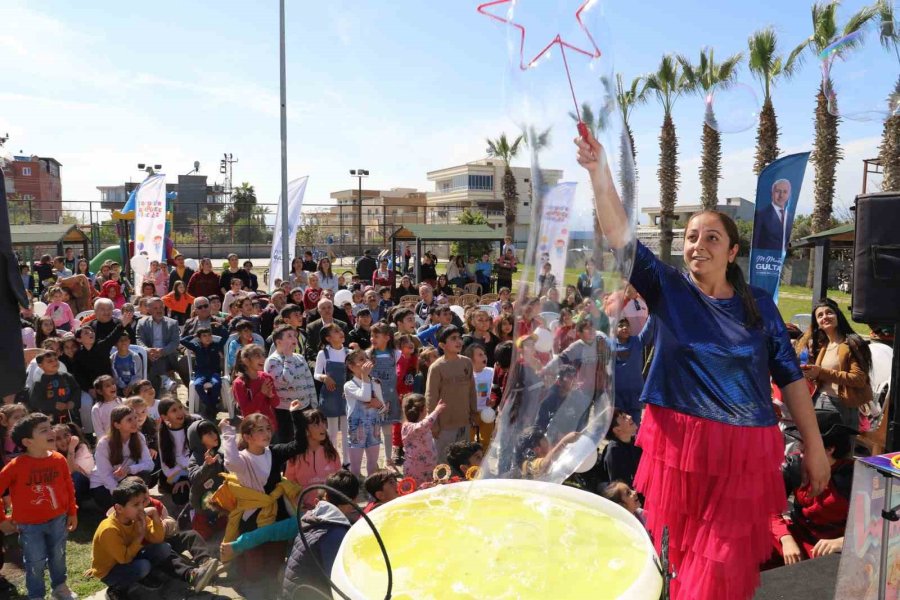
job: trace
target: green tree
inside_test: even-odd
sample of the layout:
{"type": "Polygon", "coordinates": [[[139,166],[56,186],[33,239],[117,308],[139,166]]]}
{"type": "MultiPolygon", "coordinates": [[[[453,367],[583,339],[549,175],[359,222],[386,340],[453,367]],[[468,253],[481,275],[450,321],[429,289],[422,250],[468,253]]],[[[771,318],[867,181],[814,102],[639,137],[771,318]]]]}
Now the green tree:
{"type": "Polygon", "coordinates": [[[647,89],[653,92],[665,111],[659,139],[660,151],[658,174],[660,189],[660,258],[666,262],[670,262],[673,234],[672,229],[680,175],[677,162],[678,147],[677,136],[672,116],[672,110],[675,102],[687,89],[686,81],[678,62],[673,55],[664,55],[657,70],[646,77],[647,89]]]}
{"type": "Polygon", "coordinates": [[[773,27],[767,27],[752,34],[748,40],[750,71],[761,83],[763,90],[763,103],[759,118],[757,133],[757,142],[754,166],[754,173],[758,175],[767,165],[777,159],[779,153],[778,144],[779,130],[770,92],[780,78],[791,79],[797,60],[785,61],[777,51],[777,37],[773,27]]]}
{"type": "MultiPolygon", "coordinates": [[[[890,116],[885,122],[879,156],[884,174],[882,185],[882,191],[895,191],[900,190],[900,77],[899,75],[891,94],[888,99],[890,116]]],[[[888,51],[892,50],[900,64],[900,28],[895,18],[893,3],[888,0],[879,0],[876,5],[880,41],[883,47],[888,51]]]]}
{"type": "Polygon", "coordinates": [[[524,136],[520,134],[511,144],[505,133],[501,133],[500,137],[496,139],[486,139],[488,147],[487,151],[488,155],[502,160],[505,167],[502,184],[506,232],[507,236],[514,239],[518,198],[515,178],[510,165],[511,160],[517,155],[524,136]]]}
{"type": "Polygon", "coordinates": [[[301,248],[312,248],[322,243],[324,239],[324,234],[323,229],[316,218],[303,218],[298,228],[296,239],[296,245],[301,248]]]}
{"type": "MultiPolygon", "coordinates": [[[[816,96],[815,121],[815,136],[811,158],[816,170],[814,185],[814,206],[812,216],[812,232],[818,233],[827,229],[831,218],[834,195],[837,163],[844,157],[839,144],[838,131],[839,118],[829,111],[826,89],[833,89],[831,82],[822,80],[816,96]]],[[[833,0],[826,2],[817,2],[811,7],[812,34],[794,49],[788,59],[790,63],[808,54],[818,57],[830,44],[862,29],[876,14],[875,7],[865,7],[851,16],[843,27],[839,27],[837,20],[838,0],[833,0]]],[[[811,256],[807,287],[812,287],[814,268],[814,256],[811,256]]],[[[842,51],[846,53],[861,42],[847,42],[842,51]]]]}
{"type": "MultiPolygon", "coordinates": [[[[482,242],[452,242],[450,246],[450,253],[455,256],[461,254],[469,256],[474,256],[479,260],[484,253],[491,253],[491,242],[486,241],[482,242]]],[[[478,210],[470,208],[465,208],[459,215],[457,219],[460,225],[477,225],[481,224],[488,225],[488,220],[486,216],[478,210]]]]}
{"type": "MultiPolygon", "coordinates": [[[[679,56],[678,61],[681,65],[689,92],[701,94],[707,98],[718,90],[725,89],[733,83],[739,65],[742,59],[742,53],[737,53],[727,58],[722,63],[715,63],[714,49],[703,49],[700,53],[699,62],[694,66],[686,56],[679,56]]],[[[716,127],[716,117],[712,103],[707,101],[704,123],[701,136],[702,147],[701,164],[699,171],[701,186],[701,203],[704,209],[715,209],[718,203],[718,182],[721,177],[721,135],[716,127]]]]}
{"type": "Polygon", "coordinates": [[[738,256],[749,256],[752,241],[753,225],[753,221],[741,220],[737,220],[736,223],[739,235],[739,242],[740,246],[738,256]]]}

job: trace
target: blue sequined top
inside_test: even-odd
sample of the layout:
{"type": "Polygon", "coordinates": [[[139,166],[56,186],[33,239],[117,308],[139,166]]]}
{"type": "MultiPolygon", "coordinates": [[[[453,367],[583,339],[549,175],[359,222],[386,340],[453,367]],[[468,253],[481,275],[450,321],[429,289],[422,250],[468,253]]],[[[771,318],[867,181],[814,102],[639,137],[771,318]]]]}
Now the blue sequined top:
{"type": "Polygon", "coordinates": [[[785,325],[772,299],[763,289],[752,288],[763,322],[762,328],[749,330],[743,324],[745,313],[740,297],[723,300],[708,297],[697,288],[687,274],[661,262],[644,246],[638,242],[631,282],[646,301],[657,327],[654,339],[655,352],[641,399],[645,402],[699,417],[737,426],[769,426],[777,423],[771,401],[769,375],[780,388],[802,378],[797,357],[791,345],[785,325]]]}

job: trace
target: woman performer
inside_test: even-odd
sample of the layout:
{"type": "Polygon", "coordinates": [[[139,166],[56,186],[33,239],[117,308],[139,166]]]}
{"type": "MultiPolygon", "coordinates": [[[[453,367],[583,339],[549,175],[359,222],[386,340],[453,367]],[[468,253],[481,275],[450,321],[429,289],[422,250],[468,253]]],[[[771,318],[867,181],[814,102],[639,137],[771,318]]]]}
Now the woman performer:
{"type": "MultiPolygon", "coordinates": [[[[631,282],[646,301],[657,324],[654,344],[656,350],[641,399],[648,404],[637,441],[644,452],[635,478],[635,488],[645,495],[649,529],[659,550],[664,526],[670,533],[669,557],[677,574],[672,587],[673,600],[749,600],[759,582],[759,565],[769,557],[771,546],[769,527],[771,517],[783,510],[787,501],[780,471],[784,447],[770,397],[769,375],[779,385],[805,444],[804,472],[814,497],[829,483],[830,471],[809,393],[783,322],[772,299],[762,290],[749,288],[735,259],[739,248],[737,228],[731,218],[714,210],[694,214],[685,229],[684,256],[687,274],[661,262],[638,241],[631,282]]],[[[587,141],[577,138],[578,161],[590,174],[600,226],[612,248],[624,248],[630,237],[627,217],[614,185],[603,147],[590,135],[587,141]]]]}

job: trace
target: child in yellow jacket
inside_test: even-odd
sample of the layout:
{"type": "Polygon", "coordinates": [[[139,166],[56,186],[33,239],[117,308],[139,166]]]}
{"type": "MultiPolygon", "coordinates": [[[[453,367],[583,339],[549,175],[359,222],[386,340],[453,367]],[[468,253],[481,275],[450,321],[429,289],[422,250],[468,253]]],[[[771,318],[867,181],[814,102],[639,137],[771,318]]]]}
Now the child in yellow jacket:
{"type": "Polygon", "coordinates": [[[114,599],[133,597],[138,585],[145,588],[158,589],[162,584],[150,575],[151,569],[167,560],[171,552],[170,546],[164,542],[165,529],[161,516],[155,508],[144,506],[148,490],[142,480],[127,478],[112,492],[115,512],[100,523],[93,537],[92,556],[92,567],[87,574],[102,580],[108,587],[107,598],[114,599]]]}

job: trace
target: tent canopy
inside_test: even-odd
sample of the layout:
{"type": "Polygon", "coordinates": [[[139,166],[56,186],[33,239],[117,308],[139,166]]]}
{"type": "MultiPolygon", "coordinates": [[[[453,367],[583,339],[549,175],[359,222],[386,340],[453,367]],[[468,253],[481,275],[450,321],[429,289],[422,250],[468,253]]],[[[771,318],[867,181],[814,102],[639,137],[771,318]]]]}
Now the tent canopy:
{"type": "Polygon", "coordinates": [[[52,245],[68,243],[73,244],[86,242],[89,238],[74,224],[64,224],[58,225],[46,224],[38,225],[11,225],[12,242],[14,246],[37,245],[52,245]]]}
{"type": "Polygon", "coordinates": [[[791,249],[814,247],[817,243],[827,239],[833,248],[839,248],[852,247],[855,239],[855,229],[854,224],[848,223],[828,230],[799,239],[791,243],[791,249]]]}
{"type": "Polygon", "coordinates": [[[398,242],[416,242],[416,255],[415,276],[417,282],[421,282],[420,262],[422,254],[422,242],[443,242],[502,241],[505,236],[504,231],[500,229],[495,229],[485,224],[472,225],[452,224],[410,224],[399,228],[391,235],[391,256],[397,256],[396,246],[398,242]]]}
{"type": "Polygon", "coordinates": [[[504,232],[498,229],[494,229],[485,224],[473,225],[445,224],[410,224],[400,228],[391,236],[397,241],[411,241],[415,240],[432,241],[491,241],[504,239],[504,232]]]}

